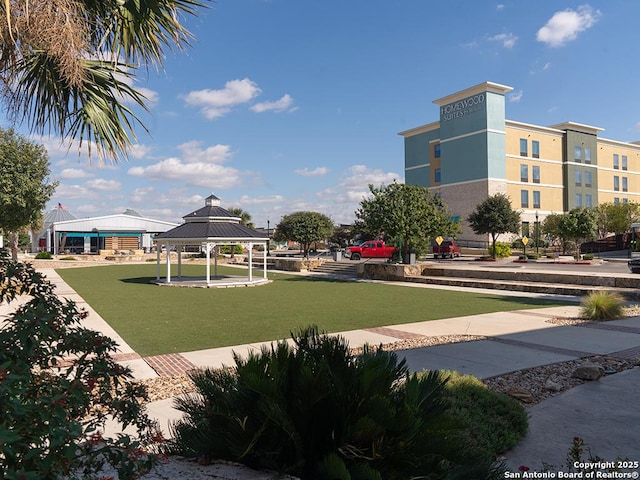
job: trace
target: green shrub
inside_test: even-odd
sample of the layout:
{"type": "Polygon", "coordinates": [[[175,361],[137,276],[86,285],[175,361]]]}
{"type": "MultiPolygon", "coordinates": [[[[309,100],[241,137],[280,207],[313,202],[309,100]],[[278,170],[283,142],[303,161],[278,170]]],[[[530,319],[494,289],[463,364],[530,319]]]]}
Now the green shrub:
{"type": "Polygon", "coordinates": [[[527,258],[532,260],[536,260],[540,258],[540,255],[537,253],[527,253],[526,256],[527,258]]]}
{"type": "Polygon", "coordinates": [[[0,253],[0,302],[9,302],[17,296],[29,294],[31,299],[8,316],[0,326],[0,450],[1,479],[95,479],[105,464],[111,464],[120,479],[132,479],[149,470],[156,463],[156,457],[143,449],[152,446],[152,437],[157,438],[151,422],[143,412],[142,400],[147,396],[143,387],[130,381],[132,377],[131,370],[118,364],[112,358],[118,347],[112,339],[80,326],[87,313],[78,309],[74,302],[60,300],[54,293],[55,286],[49,282],[29,264],[8,261],[0,253]],[[100,434],[108,417],[116,418],[125,426],[134,426],[141,440],[135,440],[124,434],[115,439],[103,439],[100,434]]]}
{"type": "Polygon", "coordinates": [[[76,261],[77,259],[75,257],[71,256],[63,256],[65,257],[61,257],[60,260],[67,261],[76,261]]]}
{"type": "MultiPolygon", "coordinates": [[[[496,252],[496,258],[508,258],[512,253],[510,245],[506,243],[500,242],[496,242],[495,248],[496,252]]],[[[493,256],[493,246],[492,243],[489,247],[489,255],[493,256]]]]}
{"type": "Polygon", "coordinates": [[[50,253],[46,251],[42,251],[42,252],[37,253],[35,257],[37,259],[52,259],[53,257],[50,253]]]}
{"type": "Polygon", "coordinates": [[[592,253],[587,253],[582,256],[583,260],[587,260],[589,261],[594,259],[594,254],[592,253]]]}
{"type": "Polygon", "coordinates": [[[618,318],[622,315],[624,303],[623,297],[619,293],[608,291],[595,291],[585,296],[581,303],[581,316],[586,319],[593,320],[610,320],[618,318]]]}
{"type": "Polygon", "coordinates": [[[480,458],[452,443],[452,426],[444,413],[446,377],[438,372],[430,372],[420,376],[409,374],[405,361],[399,361],[396,354],[367,348],[361,356],[351,356],[344,338],[319,334],[314,326],[293,335],[295,347],[283,341],[250,356],[245,360],[235,355],[235,369],[222,371],[206,370],[192,373],[191,377],[197,389],[197,395],[175,400],[175,406],[186,415],[173,426],[174,440],[170,451],[184,455],[237,461],[252,467],[292,474],[306,480],[340,479],[387,480],[414,478],[442,479],[447,478],[473,479],[500,478],[498,468],[492,467],[493,458],[480,458]]]}
{"type": "Polygon", "coordinates": [[[526,433],[528,424],[526,411],[518,401],[506,395],[490,390],[482,381],[471,375],[462,375],[456,372],[448,372],[449,380],[446,385],[447,413],[460,424],[455,434],[456,440],[462,448],[480,458],[494,458],[499,454],[513,448],[526,433]]]}

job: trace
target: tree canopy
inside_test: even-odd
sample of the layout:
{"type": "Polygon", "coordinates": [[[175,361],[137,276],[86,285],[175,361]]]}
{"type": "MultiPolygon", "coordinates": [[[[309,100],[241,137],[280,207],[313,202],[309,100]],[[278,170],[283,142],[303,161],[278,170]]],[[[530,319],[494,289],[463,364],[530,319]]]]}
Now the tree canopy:
{"type": "Polygon", "coordinates": [[[468,222],[475,233],[480,235],[489,234],[492,239],[492,255],[494,259],[496,255],[496,240],[498,235],[508,233],[519,233],[521,220],[520,213],[512,209],[510,199],[506,194],[499,193],[492,196],[487,197],[484,201],[477,205],[473,212],[468,216],[468,222]]]}
{"type": "Polygon", "coordinates": [[[56,187],[58,182],[49,182],[49,159],[44,147],[27,139],[11,130],[0,129],[0,190],[0,227],[9,237],[9,241],[15,261],[17,257],[17,244],[19,231],[25,227],[37,226],[41,220],[42,212],[56,187]]]}
{"type": "Polygon", "coordinates": [[[300,211],[284,216],[275,228],[274,239],[278,241],[285,241],[289,240],[299,243],[303,250],[304,256],[308,257],[310,246],[313,242],[321,241],[331,236],[333,232],[334,225],[331,219],[325,215],[317,212],[305,211],[300,211]]]}
{"type": "Polygon", "coordinates": [[[596,233],[598,238],[604,238],[609,234],[622,234],[630,231],[631,223],[637,222],[640,218],[640,204],[633,202],[615,204],[615,203],[608,202],[600,204],[595,208],[596,226],[596,233]]]}
{"type": "Polygon", "coordinates": [[[252,217],[250,213],[238,207],[228,208],[228,210],[231,214],[239,218],[241,224],[250,228],[254,228],[254,224],[252,221],[252,217]]]}
{"type": "Polygon", "coordinates": [[[120,155],[127,156],[127,149],[135,139],[134,124],[140,123],[130,104],[146,109],[146,97],[131,86],[140,67],[161,67],[167,50],[185,48],[192,36],[180,21],[187,14],[194,14],[197,7],[204,6],[200,0],[150,0],[136,1],[104,0],[8,0],[0,3],[0,77],[2,81],[2,94],[7,112],[14,123],[27,123],[35,133],[53,133],[63,138],[86,142],[90,153],[92,144],[99,154],[115,159],[120,155]]]}
{"type": "Polygon", "coordinates": [[[568,213],[563,215],[559,223],[560,233],[563,239],[576,242],[577,255],[581,254],[579,244],[587,240],[591,240],[595,235],[596,229],[596,215],[593,209],[587,208],[574,208],[568,213]]]}
{"type": "Polygon", "coordinates": [[[449,211],[440,198],[433,195],[426,187],[404,184],[395,182],[377,187],[369,185],[371,196],[362,200],[360,207],[356,212],[356,222],[355,226],[358,231],[368,233],[371,239],[383,233],[389,241],[393,241],[400,248],[403,259],[407,259],[407,254],[413,252],[419,254],[425,252],[429,247],[429,241],[439,235],[448,236],[455,236],[459,231],[459,223],[453,220],[449,211]]]}

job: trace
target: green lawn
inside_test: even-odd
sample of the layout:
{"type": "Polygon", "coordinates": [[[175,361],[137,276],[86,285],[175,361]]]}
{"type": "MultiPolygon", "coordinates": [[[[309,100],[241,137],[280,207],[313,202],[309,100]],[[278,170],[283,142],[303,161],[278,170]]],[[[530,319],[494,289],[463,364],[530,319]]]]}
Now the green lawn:
{"type": "MultiPolygon", "coordinates": [[[[323,330],[334,332],[491,312],[542,307],[560,303],[536,299],[376,284],[322,280],[279,273],[269,273],[272,283],[256,287],[216,289],[166,287],[149,284],[156,274],[155,264],[136,264],[63,269],[56,270],[123,338],[135,351],[144,356],[196,350],[284,338],[293,330],[311,324],[317,325],[323,330]]],[[[183,276],[204,276],[204,265],[183,265],[183,276]]],[[[241,271],[232,267],[219,267],[219,275],[242,275],[241,271]]]]}

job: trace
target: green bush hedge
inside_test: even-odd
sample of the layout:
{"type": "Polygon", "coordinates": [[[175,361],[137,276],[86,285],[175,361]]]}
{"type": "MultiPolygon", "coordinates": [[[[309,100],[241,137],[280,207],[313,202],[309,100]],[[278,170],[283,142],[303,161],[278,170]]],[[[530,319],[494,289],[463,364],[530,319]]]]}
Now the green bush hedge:
{"type": "Polygon", "coordinates": [[[306,480],[340,479],[385,480],[416,478],[442,479],[455,478],[472,480],[502,478],[499,468],[493,465],[494,456],[485,456],[480,449],[467,450],[456,435],[458,422],[445,412],[447,405],[446,376],[438,372],[409,374],[405,361],[399,361],[396,354],[367,348],[361,356],[351,355],[344,338],[319,334],[314,326],[294,335],[295,347],[283,342],[243,359],[236,356],[233,371],[200,370],[190,375],[199,394],[176,400],[175,406],[186,415],[173,426],[172,453],[236,461],[252,467],[273,470],[294,475],[306,480]]]}
{"type": "Polygon", "coordinates": [[[605,291],[595,291],[585,296],[581,303],[581,316],[586,319],[598,321],[599,320],[610,320],[618,318],[622,315],[624,303],[623,297],[619,294],[615,292],[605,291]]]}
{"type": "Polygon", "coordinates": [[[53,257],[50,252],[45,251],[43,251],[36,254],[35,258],[38,259],[52,259],[53,257]]]}
{"type": "MultiPolygon", "coordinates": [[[[507,258],[511,256],[512,252],[510,245],[506,243],[502,242],[496,242],[495,248],[496,252],[496,258],[507,258]]],[[[493,245],[489,245],[489,255],[493,257],[493,245]]]]}

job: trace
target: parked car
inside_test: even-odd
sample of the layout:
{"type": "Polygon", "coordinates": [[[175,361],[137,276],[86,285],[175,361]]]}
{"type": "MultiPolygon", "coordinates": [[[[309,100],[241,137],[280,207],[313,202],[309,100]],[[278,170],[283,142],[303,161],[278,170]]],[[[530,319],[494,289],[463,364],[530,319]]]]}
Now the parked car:
{"type": "Polygon", "coordinates": [[[636,258],[634,258],[628,261],[628,267],[632,274],[633,273],[640,273],[640,257],[636,258]]]}
{"type": "Polygon", "coordinates": [[[443,240],[439,246],[437,243],[433,245],[433,254],[435,259],[439,257],[444,258],[448,257],[452,258],[455,256],[460,257],[461,253],[460,247],[456,244],[454,240],[443,240]]]}
{"type": "Polygon", "coordinates": [[[352,246],[348,247],[348,250],[351,260],[359,260],[362,258],[392,258],[398,249],[392,246],[387,246],[384,241],[378,240],[374,241],[367,241],[358,246],[352,246]]]}

